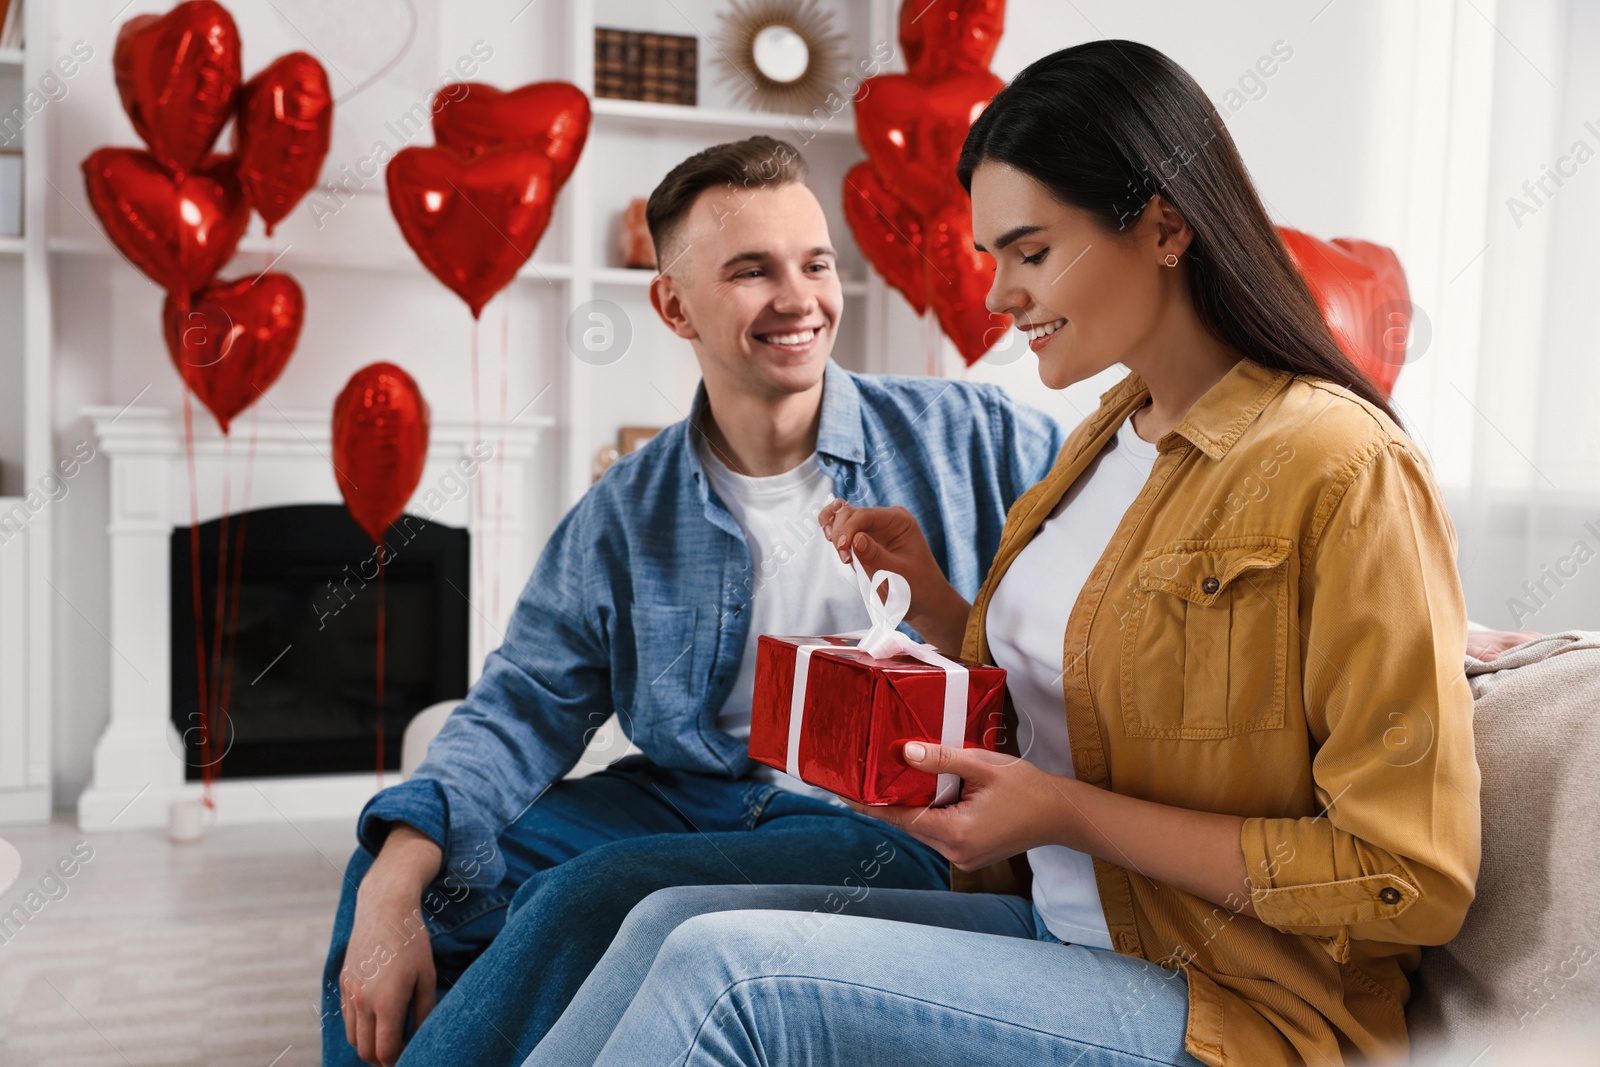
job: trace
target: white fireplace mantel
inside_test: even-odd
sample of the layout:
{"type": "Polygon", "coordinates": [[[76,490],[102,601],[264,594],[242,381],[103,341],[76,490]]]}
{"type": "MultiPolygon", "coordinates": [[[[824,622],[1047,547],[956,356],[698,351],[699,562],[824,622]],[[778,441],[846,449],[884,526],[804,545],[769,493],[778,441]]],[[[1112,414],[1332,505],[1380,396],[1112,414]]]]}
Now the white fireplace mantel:
{"type": "MultiPolygon", "coordinates": [[[[195,408],[193,501],[183,413],[179,411],[93,407],[83,411],[94,427],[96,446],[109,460],[110,720],[95,749],[92,781],[77,803],[82,830],[164,827],[173,801],[199,798],[202,786],[186,780],[182,744],[171,722],[170,663],[170,546],[173,529],[213,519],[228,511],[298,504],[342,503],[331,467],[331,427],[327,412],[253,413],[234,420],[232,440],[223,437],[205,409],[195,408]]],[[[475,679],[485,655],[498,641],[528,572],[529,472],[541,434],[555,420],[529,416],[503,426],[462,421],[433,421],[424,473],[406,512],[468,530],[472,555],[470,575],[469,679],[475,679]],[[473,443],[480,439],[499,455],[474,464],[473,443]]],[[[353,817],[377,786],[375,774],[223,780],[213,785],[219,823],[353,817]]]]}

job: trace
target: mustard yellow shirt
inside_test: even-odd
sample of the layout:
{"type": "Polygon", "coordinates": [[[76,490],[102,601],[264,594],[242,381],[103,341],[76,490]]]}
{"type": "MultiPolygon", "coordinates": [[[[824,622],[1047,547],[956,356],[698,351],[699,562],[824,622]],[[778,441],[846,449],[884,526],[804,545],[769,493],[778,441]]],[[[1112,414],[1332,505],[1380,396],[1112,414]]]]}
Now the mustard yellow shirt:
{"type": "MultiPolygon", "coordinates": [[[[1231,369],[1161,441],[1153,470],[1076,599],[1063,645],[1063,693],[1077,778],[1094,786],[1168,805],[1245,817],[1241,839],[1257,919],[1223,908],[1116,864],[1095,860],[1097,886],[1115,949],[1186,973],[1189,985],[1188,1050],[1213,1065],[1338,1064],[1354,1058],[1404,1058],[1408,1046],[1403,1010],[1422,945],[1444,943],[1458,931],[1473,894],[1479,862],[1479,772],[1474,758],[1471,694],[1463,670],[1467,615],[1456,569],[1456,536],[1425,458],[1391,419],[1339,386],[1245,362],[1231,369]]],[[[1079,474],[1149,391],[1130,373],[1071,435],[1050,474],[1012,506],[996,558],[968,619],[965,655],[990,663],[984,615],[997,583],[1079,474]]],[[[957,889],[1018,892],[1015,862],[952,876],[957,889]]]]}

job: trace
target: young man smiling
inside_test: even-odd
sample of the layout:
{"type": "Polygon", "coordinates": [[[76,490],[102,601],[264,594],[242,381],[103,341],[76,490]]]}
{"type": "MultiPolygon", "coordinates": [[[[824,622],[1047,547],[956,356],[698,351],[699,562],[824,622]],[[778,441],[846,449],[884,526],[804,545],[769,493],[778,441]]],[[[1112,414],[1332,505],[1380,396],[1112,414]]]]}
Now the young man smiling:
{"type": "Polygon", "coordinates": [[[363,811],[323,979],[324,1063],[425,1063],[518,1064],[559,1015],[637,901],[663,886],[736,882],[934,888],[946,885],[946,864],[930,848],[746,757],[756,638],[761,632],[830,633],[862,626],[864,609],[851,575],[816,528],[817,511],[836,496],[862,506],[903,505],[917,518],[950,582],[970,598],[986,572],[1011,502],[1045,474],[1064,439],[1062,427],[989,386],[939,380],[851,375],[830,361],[844,304],[826,221],[793,146],[762,136],[704,150],[673,169],[651,196],[647,216],[664,271],[651,283],[652,307],[695,350],[703,380],[690,415],[617,463],[563,520],[546,545],[499,647],[411,780],[382,792],[363,811]],[[581,757],[588,731],[615,711],[642,753],[586,778],[562,779],[581,757]]]}

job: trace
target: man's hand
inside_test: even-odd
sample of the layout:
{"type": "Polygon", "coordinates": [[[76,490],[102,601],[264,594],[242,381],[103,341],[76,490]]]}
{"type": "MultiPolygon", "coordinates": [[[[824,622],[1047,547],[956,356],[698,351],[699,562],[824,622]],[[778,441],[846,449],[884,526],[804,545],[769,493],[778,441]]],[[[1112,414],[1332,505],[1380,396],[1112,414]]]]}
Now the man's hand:
{"type": "Polygon", "coordinates": [[[421,905],[423,891],[436,875],[443,859],[439,847],[429,838],[407,825],[394,826],[359,888],[355,918],[340,979],[341,1006],[347,1040],[367,1063],[391,1067],[404,1051],[403,1026],[407,1008],[413,1006],[414,1024],[420,1025],[435,1004],[436,979],[430,941],[424,925],[421,905]]]}
{"type": "Polygon", "coordinates": [[[1497,659],[1501,653],[1515,646],[1542,636],[1538,631],[1522,631],[1468,630],[1465,652],[1481,661],[1488,662],[1497,659]]]}
{"type": "Polygon", "coordinates": [[[913,514],[905,507],[857,508],[842,500],[834,500],[819,513],[818,522],[845,564],[855,555],[869,574],[884,569],[903,575],[910,587],[911,603],[905,619],[923,638],[951,655],[959,655],[971,606],[949,582],[937,562],[913,514]]]}
{"type": "Polygon", "coordinates": [[[963,779],[960,802],[944,808],[850,805],[859,812],[892,824],[941,853],[959,869],[970,871],[1041,845],[1059,843],[1066,820],[1061,810],[1070,803],[1067,793],[1058,783],[1067,782],[1018,757],[984,750],[908,742],[903,752],[908,765],[932,773],[954,773],[963,779]]]}

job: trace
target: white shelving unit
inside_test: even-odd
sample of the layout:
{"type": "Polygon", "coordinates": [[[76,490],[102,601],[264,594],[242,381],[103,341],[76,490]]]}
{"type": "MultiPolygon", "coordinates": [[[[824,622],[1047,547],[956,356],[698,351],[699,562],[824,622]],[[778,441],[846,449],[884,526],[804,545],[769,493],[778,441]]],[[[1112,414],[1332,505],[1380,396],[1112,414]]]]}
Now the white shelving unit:
{"type": "MultiPolygon", "coordinates": [[[[47,106],[29,115],[20,135],[23,151],[23,236],[0,238],[0,380],[0,522],[0,559],[0,824],[45,821],[51,808],[52,590],[50,585],[54,511],[40,487],[54,472],[51,372],[51,283],[46,236],[47,164],[54,117],[47,106]]],[[[41,49],[0,51],[0,112],[11,113],[48,72],[49,57],[41,49]]],[[[24,11],[26,41],[42,40],[47,10],[42,0],[29,0],[24,11]]]]}

